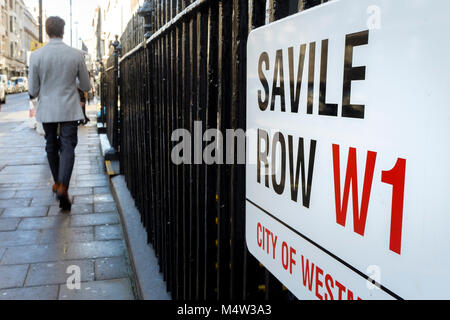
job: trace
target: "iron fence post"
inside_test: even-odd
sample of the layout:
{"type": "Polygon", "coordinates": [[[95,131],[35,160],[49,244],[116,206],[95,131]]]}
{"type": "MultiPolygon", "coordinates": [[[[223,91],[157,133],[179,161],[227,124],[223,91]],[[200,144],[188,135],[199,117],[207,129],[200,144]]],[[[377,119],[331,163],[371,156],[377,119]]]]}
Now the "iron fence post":
{"type": "Polygon", "coordinates": [[[111,148],[105,152],[105,160],[119,160],[118,156],[120,147],[119,146],[119,102],[119,61],[121,48],[118,39],[118,35],[115,36],[115,41],[111,44],[114,48],[113,55],[113,63],[112,70],[113,74],[111,86],[108,90],[112,90],[112,99],[108,99],[108,108],[107,112],[111,113],[106,116],[110,119],[107,124],[108,128],[107,129],[110,134],[109,135],[111,146],[111,148]],[[108,127],[112,125],[112,128],[108,127]]]}
{"type": "Polygon", "coordinates": [[[106,92],[105,88],[106,84],[105,69],[103,62],[99,60],[101,79],[101,81],[99,86],[100,104],[101,108],[100,112],[100,117],[98,120],[102,125],[102,130],[99,129],[99,133],[106,133],[105,127],[106,121],[106,116],[105,112],[106,100],[105,94],[106,92]]]}
{"type": "Polygon", "coordinates": [[[115,40],[112,44],[114,48],[113,57],[114,55],[114,87],[113,92],[114,96],[113,105],[114,111],[113,109],[114,114],[113,127],[114,125],[113,132],[113,147],[117,153],[118,151],[118,135],[119,125],[118,127],[119,121],[119,64],[120,48],[120,43],[118,40],[118,35],[116,35],[115,40]]]}

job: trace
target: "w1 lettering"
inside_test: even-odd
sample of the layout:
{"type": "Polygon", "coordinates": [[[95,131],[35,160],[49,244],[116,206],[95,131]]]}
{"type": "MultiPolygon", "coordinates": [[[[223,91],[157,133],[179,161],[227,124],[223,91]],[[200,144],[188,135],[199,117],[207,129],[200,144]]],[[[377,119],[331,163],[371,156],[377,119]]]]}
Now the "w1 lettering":
{"type": "MultiPolygon", "coordinates": [[[[341,197],[340,154],[340,146],[335,144],[332,146],[333,158],[334,181],[335,191],[336,217],[337,224],[345,227],[350,189],[351,187],[353,204],[353,218],[354,232],[364,237],[374,175],[374,170],[377,157],[377,152],[368,151],[367,156],[361,203],[360,208],[358,197],[357,152],[356,148],[350,148],[348,158],[344,186],[343,197],[341,197]]],[[[393,185],[390,230],[390,250],[400,255],[401,253],[402,233],[404,198],[404,194],[406,170],[406,159],[398,159],[395,167],[391,170],[382,172],[381,182],[393,185]]]]}

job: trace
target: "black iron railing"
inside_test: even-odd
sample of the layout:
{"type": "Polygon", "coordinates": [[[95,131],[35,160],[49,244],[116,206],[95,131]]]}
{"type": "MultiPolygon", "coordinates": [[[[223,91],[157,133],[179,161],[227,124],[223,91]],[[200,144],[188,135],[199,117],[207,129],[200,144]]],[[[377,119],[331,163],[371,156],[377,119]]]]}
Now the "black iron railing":
{"type": "Polygon", "coordinates": [[[144,43],[144,20],[137,15],[131,20],[121,39],[123,50],[117,71],[109,60],[103,80],[103,88],[107,88],[104,97],[107,108],[108,136],[116,150],[120,150],[121,171],[135,200],[148,234],[148,240],[154,247],[169,290],[176,299],[293,299],[292,295],[247,252],[245,241],[245,165],[214,164],[176,165],[171,161],[171,151],[176,143],[171,141],[172,132],[180,127],[194,133],[194,121],[201,121],[203,129],[216,128],[224,132],[228,129],[246,129],[246,42],[250,30],[326,1],[312,0],[170,0],[149,2],[154,6],[149,37],[144,43]],[[118,106],[120,92],[120,115],[118,106]]]}
{"type": "Polygon", "coordinates": [[[120,148],[120,118],[119,79],[119,63],[120,49],[118,41],[113,44],[115,45],[113,54],[108,59],[106,65],[103,69],[101,80],[102,78],[101,91],[101,120],[106,128],[107,135],[111,145],[118,152],[120,148]]]}

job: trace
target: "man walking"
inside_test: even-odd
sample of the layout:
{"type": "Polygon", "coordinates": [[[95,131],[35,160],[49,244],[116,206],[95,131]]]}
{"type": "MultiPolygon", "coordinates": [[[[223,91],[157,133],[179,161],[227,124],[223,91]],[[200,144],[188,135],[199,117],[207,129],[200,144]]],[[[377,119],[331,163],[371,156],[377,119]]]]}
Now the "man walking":
{"type": "Polygon", "coordinates": [[[66,45],[63,41],[65,21],[58,17],[49,17],[46,22],[46,31],[50,39],[47,45],[31,54],[29,70],[29,93],[31,98],[39,98],[36,116],[37,121],[43,123],[45,134],[47,156],[54,181],[53,190],[60,202],[60,206],[63,211],[71,211],[71,203],[68,193],[69,186],[75,159],[75,151],[78,141],[78,121],[85,119],[81,108],[78,90],[90,91],[90,81],[88,72],[81,52],[66,45]],[[77,78],[79,82],[77,89],[77,78]]]}

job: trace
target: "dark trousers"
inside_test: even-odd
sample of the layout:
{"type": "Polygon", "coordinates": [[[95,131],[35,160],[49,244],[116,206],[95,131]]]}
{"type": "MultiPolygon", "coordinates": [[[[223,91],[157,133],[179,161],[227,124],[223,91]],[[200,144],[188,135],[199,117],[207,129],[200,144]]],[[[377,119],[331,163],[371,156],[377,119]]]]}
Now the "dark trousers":
{"type": "Polygon", "coordinates": [[[64,122],[62,123],[44,123],[43,126],[45,132],[46,146],[46,150],[49,164],[55,183],[59,183],[62,184],[68,188],[69,186],[75,160],[75,149],[78,143],[78,122],[64,122]],[[58,125],[60,129],[58,134],[58,125]]]}

